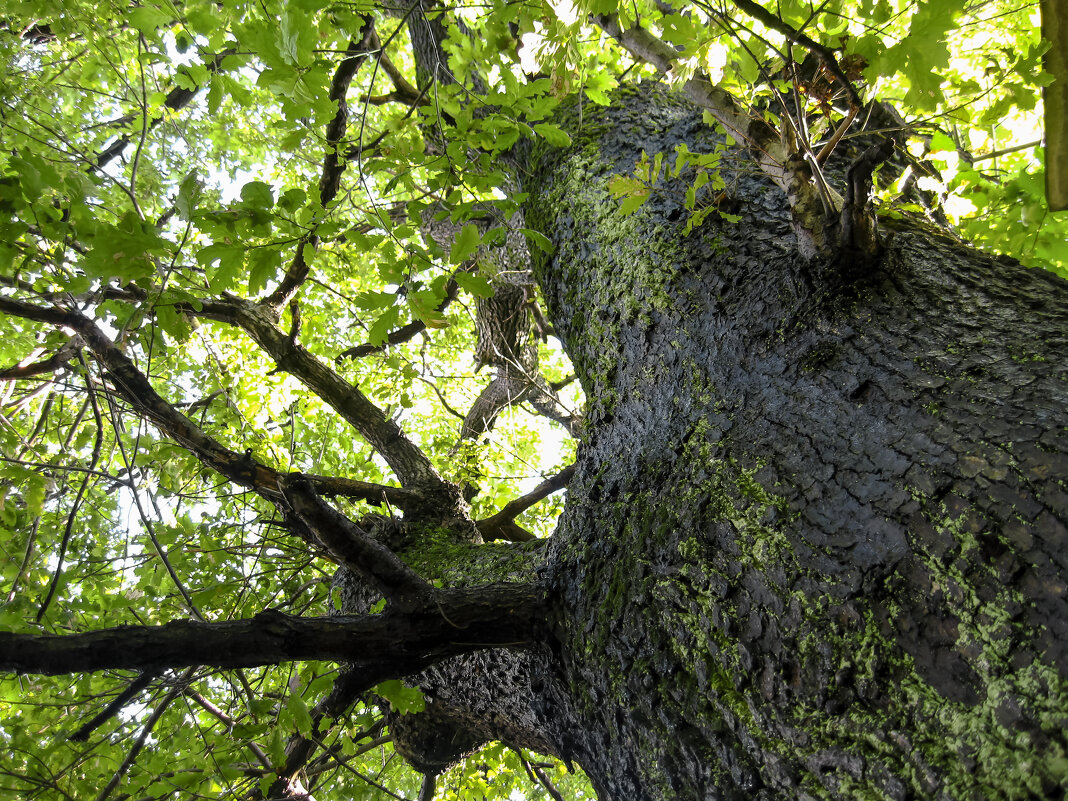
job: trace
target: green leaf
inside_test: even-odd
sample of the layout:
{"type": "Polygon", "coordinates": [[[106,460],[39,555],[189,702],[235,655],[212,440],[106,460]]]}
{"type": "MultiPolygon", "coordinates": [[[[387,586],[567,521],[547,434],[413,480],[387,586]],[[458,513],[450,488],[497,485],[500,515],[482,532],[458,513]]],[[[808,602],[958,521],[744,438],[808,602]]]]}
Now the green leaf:
{"type": "Polygon", "coordinates": [[[223,82],[219,75],[213,75],[210,80],[207,98],[207,106],[209,115],[214,115],[219,111],[224,94],[224,89],[223,82]]]}
{"type": "Polygon", "coordinates": [[[203,192],[203,182],[199,179],[197,171],[193,169],[183,180],[179,187],[178,195],[175,202],[175,206],[181,219],[191,221],[203,192]]]}
{"type": "Polygon", "coordinates": [[[476,297],[483,298],[488,298],[494,294],[494,290],[489,281],[482,276],[474,273],[459,271],[454,276],[457,283],[463,289],[476,297]]]}
{"type": "Polygon", "coordinates": [[[371,345],[378,346],[385,344],[389,333],[398,326],[400,311],[400,307],[394,306],[385,311],[372,325],[368,332],[368,340],[371,345]]]}
{"type": "Polygon", "coordinates": [[[543,138],[551,145],[559,147],[568,147],[571,143],[571,139],[569,135],[558,126],[550,123],[540,123],[533,126],[534,131],[543,138]]]}
{"type": "Polygon", "coordinates": [[[552,255],[555,249],[551,241],[543,234],[535,230],[527,228],[521,228],[520,231],[526,235],[528,239],[540,250],[548,255],[552,255]]]}
{"type": "Polygon", "coordinates": [[[215,292],[222,292],[231,288],[243,266],[245,247],[240,244],[234,244],[227,242],[219,242],[201,249],[196,254],[197,261],[206,268],[210,285],[215,292]],[[212,269],[217,262],[218,266],[212,269]]]}
{"type": "Polygon", "coordinates": [[[272,247],[258,247],[249,250],[249,268],[248,291],[251,296],[255,296],[266,288],[268,284],[276,275],[281,262],[279,251],[272,247]]]}
{"type": "Polygon", "coordinates": [[[471,223],[464,225],[454,241],[450,253],[450,263],[457,264],[464,262],[477,251],[481,241],[481,237],[477,226],[471,223]]]}
{"type": "Polygon", "coordinates": [[[386,699],[395,711],[403,715],[422,712],[425,708],[425,699],[418,688],[408,687],[399,680],[388,680],[373,687],[371,691],[386,699]]]}
{"type": "Polygon", "coordinates": [[[275,726],[271,732],[268,749],[272,765],[276,770],[280,770],[285,764],[286,760],[285,739],[281,727],[275,726]]]}
{"type": "Polygon", "coordinates": [[[313,721],[308,708],[303,699],[295,693],[291,693],[287,700],[287,706],[291,714],[299,732],[306,737],[310,736],[314,728],[313,721]]]}
{"type": "Polygon", "coordinates": [[[243,205],[249,208],[264,210],[268,210],[273,207],[274,203],[273,190],[270,185],[260,181],[252,181],[243,185],[240,191],[241,200],[243,205]]]}
{"type": "Polygon", "coordinates": [[[634,213],[647,201],[651,193],[650,187],[643,182],[633,177],[617,175],[610,179],[608,186],[613,196],[621,200],[620,211],[624,216],[634,213]]]}
{"type": "Polygon", "coordinates": [[[131,11],[128,15],[128,20],[130,25],[144,35],[152,39],[156,39],[156,30],[171,21],[171,14],[153,6],[140,6],[131,11]]]}

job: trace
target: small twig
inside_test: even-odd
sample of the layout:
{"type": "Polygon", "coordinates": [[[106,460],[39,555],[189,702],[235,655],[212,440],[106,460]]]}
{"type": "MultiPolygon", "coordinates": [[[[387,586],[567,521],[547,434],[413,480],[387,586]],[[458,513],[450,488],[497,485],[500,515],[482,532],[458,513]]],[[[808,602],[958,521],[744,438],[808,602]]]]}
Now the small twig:
{"type": "Polygon", "coordinates": [[[182,687],[193,675],[195,668],[191,667],[186,669],[151,715],[142,728],[141,732],[126,757],[113,776],[97,797],[95,801],[105,801],[117,787],[125,774],[129,771],[145,744],[153,728],[168,707],[182,691],[182,687]]]}
{"type": "Polygon", "coordinates": [[[736,7],[763,24],[785,36],[790,42],[804,47],[816,56],[826,69],[845,90],[851,107],[860,109],[864,104],[858,92],[845,75],[831,50],[815,41],[804,33],[795,29],[778,17],[751,0],[730,0],[736,7]]]}
{"type": "MultiPolygon", "coordinates": [[[[57,557],[57,563],[48,590],[36,616],[37,623],[41,621],[53,599],[61,576],[66,553],[73,533],[73,528],[85,493],[94,476],[92,472],[87,472],[80,485],[73,503],[68,514],[57,557]]],[[[94,471],[100,459],[102,448],[103,424],[92,385],[90,371],[82,353],[78,351],[78,357],[85,371],[86,387],[96,421],[96,436],[89,471],[94,471]]]]}
{"type": "Polygon", "coordinates": [[[149,685],[156,676],[154,672],[146,671],[133,681],[110,703],[99,713],[69,736],[69,740],[77,742],[86,742],[92,732],[109,719],[115,715],[131,700],[149,685]]]}
{"type": "Polygon", "coordinates": [[[1018,145],[1008,147],[980,155],[971,157],[971,163],[998,158],[1002,156],[1028,149],[1041,146],[1043,142],[1042,138],[1033,141],[1018,145]]]}
{"type": "Polygon", "coordinates": [[[816,163],[822,166],[833,151],[858,114],[858,109],[852,106],[848,113],[841,121],[839,125],[831,137],[815,157],[816,163]]]}

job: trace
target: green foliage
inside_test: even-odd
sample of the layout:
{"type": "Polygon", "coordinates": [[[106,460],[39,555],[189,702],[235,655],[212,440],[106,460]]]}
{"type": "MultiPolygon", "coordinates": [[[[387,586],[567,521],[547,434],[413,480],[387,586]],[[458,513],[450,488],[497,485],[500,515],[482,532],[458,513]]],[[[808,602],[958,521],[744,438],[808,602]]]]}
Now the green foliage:
{"type": "MultiPolygon", "coordinates": [[[[473,370],[474,309],[492,293],[493,261],[518,203],[501,158],[514,146],[573,147],[552,111],[569,94],[605,106],[617,84],[653,75],[589,26],[589,14],[617,14],[624,27],[639,20],[678,50],[673,83],[705,72],[754,112],[776,119],[788,55],[801,61],[806,54],[754,21],[746,33],[690,3],[492,4],[459,10],[470,36],[448,19],[447,66],[456,79],[401,102],[388,102],[391,70],[417,81],[405,23],[367,2],[203,0],[118,4],[0,1],[0,296],[77,308],[99,323],[161,395],[222,445],[276,468],[392,485],[396,480],[380,457],[337,412],[236,328],[210,313],[212,302],[268,299],[286,277],[304,273],[296,306],[277,320],[313,356],[379,405],[451,480],[478,485],[472,513],[482,519],[573,460],[574,443],[556,426],[520,407],[509,409],[483,440],[458,443],[460,420],[489,379],[473,370]],[[336,142],[325,133],[340,111],[334,77],[363,28],[371,17],[389,62],[368,58],[347,89],[348,127],[336,142]],[[324,194],[327,157],[339,163],[338,192],[324,194]],[[439,242],[423,230],[430,217],[456,230],[439,242]],[[414,323],[423,331],[388,348],[390,335],[414,323]],[[337,358],[361,343],[380,348],[358,359],[337,358]],[[451,278],[459,288],[457,300],[446,304],[451,278]]],[[[66,633],[120,625],[154,625],[198,614],[209,620],[247,619],[270,607],[295,614],[326,614],[333,564],[285,529],[265,499],[228,483],[117,397],[111,373],[72,350],[57,368],[0,383],[0,626],[9,631],[66,633]]],[[[1068,217],[1044,206],[1041,149],[1009,149],[1030,140],[1046,83],[1034,7],[1020,3],[892,0],[782,0],[764,5],[843,58],[856,57],[864,96],[895,99],[941,177],[923,179],[965,236],[989,249],[1066,274],[1068,217]]],[[[82,744],[65,739],[135,678],[122,672],[0,679],[0,797],[94,799],[114,775],[154,712],[152,739],[120,781],[129,798],[237,798],[269,785],[291,737],[315,733],[313,710],[332,688],[336,665],[304,664],[164,675],[82,744]]],[[[396,677],[319,730],[323,756],[314,766],[315,798],[382,798],[377,784],[414,799],[421,779],[391,750],[379,698],[401,713],[418,713],[423,696],[396,677]]],[[[529,769],[533,761],[569,799],[593,797],[585,780],[553,761],[491,745],[441,776],[438,798],[549,798],[529,769]]],[[[685,234],[721,210],[720,154],[680,149],[650,154],[609,185],[623,215],[637,213],[670,178],[687,181],[685,234]]],[[[42,362],[69,344],[70,332],[8,315],[0,317],[0,370],[42,362]]],[[[815,92],[799,93],[814,144],[829,136],[844,112],[815,92]]],[[[551,532],[564,501],[556,494],[523,514],[519,523],[543,538],[551,532]]],[[[572,367],[552,337],[537,346],[546,380],[565,384],[572,367]]],[[[546,232],[520,229],[530,251],[552,253],[546,232]]],[[[582,393],[573,382],[560,391],[563,403],[578,412],[582,393]]],[[[370,511],[364,502],[337,502],[353,518],[370,511]]],[[[888,206],[897,201],[895,185],[881,199],[888,206]]]]}

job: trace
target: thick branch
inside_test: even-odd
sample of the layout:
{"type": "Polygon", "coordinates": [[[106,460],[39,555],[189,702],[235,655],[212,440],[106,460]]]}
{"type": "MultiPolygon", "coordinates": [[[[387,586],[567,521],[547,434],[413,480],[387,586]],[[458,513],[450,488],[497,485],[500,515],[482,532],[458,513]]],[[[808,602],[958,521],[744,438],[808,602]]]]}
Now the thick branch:
{"type": "MultiPolygon", "coordinates": [[[[199,312],[192,307],[182,307],[181,311],[241,327],[285,370],[293,374],[349,421],[384,457],[403,482],[424,490],[446,487],[423,452],[402,434],[400,428],[358,390],[277,329],[266,312],[251,302],[233,300],[205,302],[199,312]]],[[[262,464],[246,454],[240,454],[221,445],[160,396],[128,357],[86,316],[58,307],[47,308],[0,296],[0,312],[75,330],[117,381],[118,389],[136,410],[222,475],[271,499],[281,497],[277,487],[282,474],[262,464]]],[[[316,490],[328,494],[358,497],[377,502],[384,496],[405,511],[442,501],[437,495],[341,479],[312,477],[316,490]]]]}
{"type": "Polygon", "coordinates": [[[205,302],[200,312],[193,312],[200,316],[236,325],[244,330],[276,363],[280,369],[292,374],[332,407],[364,437],[382,456],[406,487],[444,488],[445,484],[421,449],[405,436],[398,425],[391,420],[358,389],[321,362],[306,349],[277,328],[269,312],[255,304],[234,298],[218,302],[205,302]]]}
{"type": "Polygon", "coordinates": [[[250,619],[215,623],[177,621],[158,627],[126,626],[67,636],[0,633],[0,671],[55,675],[113,669],[135,669],[152,671],[198,665],[226,668],[253,667],[295,660],[323,660],[352,662],[365,689],[383,680],[417,672],[448,657],[485,648],[530,646],[541,639],[538,621],[546,616],[543,589],[533,585],[495,585],[478,589],[436,590],[434,598],[412,613],[387,612],[377,615],[300,618],[269,609],[250,619]]]}
{"type": "Polygon", "coordinates": [[[291,474],[282,482],[282,490],[293,511],[312,531],[320,542],[346,566],[360,574],[381,591],[386,598],[399,609],[408,611],[426,603],[432,592],[431,586],[396,556],[389,548],[373,539],[352,521],[327,504],[319,497],[310,481],[300,474],[291,474]]]}
{"type": "Polygon", "coordinates": [[[141,415],[200,458],[204,463],[235,483],[255,490],[266,497],[276,499],[281,496],[277,488],[279,474],[246,454],[240,454],[227,448],[206,434],[187,417],[162,398],[155,390],[147,378],[91,320],[81,314],[58,307],[46,308],[0,296],[0,312],[76,331],[101,364],[108,370],[117,390],[141,415]]]}
{"type": "Polygon", "coordinates": [[[877,219],[872,204],[872,175],[875,168],[892,154],[895,140],[888,138],[868,148],[846,171],[846,195],[841,214],[841,240],[843,249],[853,254],[858,254],[866,261],[877,256],[881,248],[878,237],[877,219]]]}

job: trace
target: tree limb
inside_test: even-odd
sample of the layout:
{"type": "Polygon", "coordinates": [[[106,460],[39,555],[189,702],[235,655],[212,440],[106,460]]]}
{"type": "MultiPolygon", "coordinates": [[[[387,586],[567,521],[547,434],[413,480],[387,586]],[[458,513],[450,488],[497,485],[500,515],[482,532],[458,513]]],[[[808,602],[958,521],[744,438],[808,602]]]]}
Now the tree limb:
{"type": "Polygon", "coordinates": [[[43,360],[27,365],[21,363],[5,369],[0,369],[0,381],[11,381],[48,373],[54,372],[76,357],[83,344],[79,337],[72,337],[49,357],[43,360]]]}
{"type": "Polygon", "coordinates": [[[535,539],[532,535],[514,523],[514,518],[549,495],[567,486],[575,471],[575,465],[572,464],[545,480],[529,493],[508,503],[499,511],[490,517],[477,521],[476,525],[485,541],[503,539],[517,541],[535,539]]]}
{"type": "Polygon", "coordinates": [[[188,681],[192,674],[192,668],[183,673],[149,717],[143,726],[139,735],[122,763],[116,770],[111,779],[97,797],[96,801],[105,801],[118,786],[124,775],[129,771],[145,744],[152,730],[167,708],[182,691],[183,685],[188,681]]]}
{"type": "MultiPolygon", "coordinates": [[[[130,135],[124,134],[114,140],[97,155],[93,170],[100,170],[124,151],[132,141],[130,135]]],[[[190,103],[199,91],[199,88],[191,89],[176,86],[170,90],[165,99],[162,108],[171,111],[179,111],[190,103]]],[[[228,49],[215,55],[205,66],[209,73],[214,73],[219,70],[224,59],[236,51],[228,49]]],[[[165,119],[166,113],[161,113],[149,122],[147,130],[152,130],[165,119]]],[[[125,122],[134,119],[136,115],[129,115],[118,122],[125,122]]]]}
{"type": "Polygon", "coordinates": [[[260,305],[233,297],[220,301],[204,301],[201,311],[189,310],[199,316],[236,325],[242,329],[273,359],[280,369],[293,375],[333,408],[363,436],[382,456],[405,487],[440,488],[445,496],[446,485],[422,450],[406,437],[398,425],[390,419],[356,387],[348,382],[320,361],[303,346],[294,342],[276,326],[271,314],[260,305]]]}
{"type": "MultiPolygon", "coordinates": [[[[346,163],[339,155],[339,145],[345,134],[349,113],[346,95],[352,80],[362,64],[366,61],[368,54],[380,46],[371,17],[366,15],[362,17],[363,25],[361,38],[350,40],[347,50],[347,56],[338,66],[332,79],[329,98],[338,104],[335,116],[327,126],[325,134],[326,148],[319,184],[319,201],[324,210],[337,195],[346,163]]],[[[280,284],[264,301],[265,306],[277,310],[286,304],[308,275],[309,267],[304,252],[306,247],[314,251],[318,244],[319,239],[314,226],[297,244],[295,254],[280,284]]]]}
{"type": "Polygon", "coordinates": [[[109,719],[115,715],[131,700],[144,689],[156,678],[156,674],[149,672],[145,672],[128,684],[126,688],[99,713],[69,736],[69,740],[79,742],[86,742],[92,732],[109,719]]]}
{"type": "Polygon", "coordinates": [[[364,690],[384,680],[420,671],[448,657],[489,647],[526,647],[541,640],[540,625],[546,614],[546,601],[541,586],[526,584],[502,584],[473,589],[436,590],[433,598],[411,613],[389,611],[376,615],[300,618],[269,609],[250,619],[224,622],[175,621],[158,627],[125,626],[66,636],[0,632],[0,671],[53,675],[119,669],[152,671],[200,665],[224,668],[253,667],[295,660],[347,661],[352,663],[364,690]]]}
{"type": "Polygon", "coordinates": [[[771,29],[780,33],[792,43],[802,46],[817,57],[829,74],[842,86],[848,97],[851,109],[860,109],[864,103],[856,89],[845,75],[832,51],[791,26],[778,17],[751,0],[731,0],[734,6],[771,29]]]}
{"type": "Polygon", "coordinates": [[[309,526],[316,537],[341,563],[360,574],[372,584],[399,610],[409,611],[426,604],[432,593],[432,587],[414,571],[402,562],[393,551],[371,537],[352,521],[327,504],[319,497],[310,481],[300,474],[291,474],[282,481],[281,488],[286,499],[301,522],[309,526]]]}
{"type": "MultiPolygon", "coordinates": [[[[415,320],[387,334],[385,343],[378,345],[366,343],[348,348],[340,353],[335,358],[335,362],[339,363],[345,359],[354,359],[385,350],[389,346],[409,341],[419,333],[426,329],[426,324],[420,320],[415,320]]],[[[443,312],[456,297],[458,293],[459,286],[454,279],[450,278],[446,285],[445,296],[440,304],[434,309],[438,312],[443,312]]]]}
{"type": "Polygon", "coordinates": [[[65,326],[79,333],[96,358],[109,372],[118,392],[143,416],[226,478],[274,500],[282,497],[277,487],[279,474],[246,454],[240,454],[227,448],[205,433],[188,418],[161,397],[134,364],[99,328],[93,321],[79,313],[58,307],[45,308],[6,297],[0,297],[0,312],[61,327],[65,326]]]}

